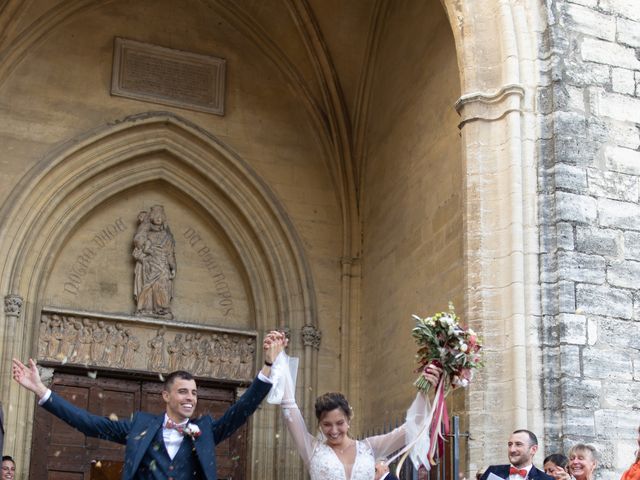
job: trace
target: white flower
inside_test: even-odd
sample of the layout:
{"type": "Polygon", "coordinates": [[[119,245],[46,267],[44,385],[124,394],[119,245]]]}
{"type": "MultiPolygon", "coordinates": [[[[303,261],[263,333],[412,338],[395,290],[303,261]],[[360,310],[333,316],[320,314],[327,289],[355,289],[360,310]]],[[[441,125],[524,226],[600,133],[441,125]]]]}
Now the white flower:
{"type": "Polygon", "coordinates": [[[462,343],[460,346],[460,351],[463,352],[467,352],[468,350],[468,345],[466,343],[462,343]]]}
{"type": "Polygon", "coordinates": [[[201,434],[201,432],[199,428],[196,424],[190,423],[189,423],[184,427],[183,434],[183,435],[187,436],[191,436],[194,439],[198,438],[201,434]]]}

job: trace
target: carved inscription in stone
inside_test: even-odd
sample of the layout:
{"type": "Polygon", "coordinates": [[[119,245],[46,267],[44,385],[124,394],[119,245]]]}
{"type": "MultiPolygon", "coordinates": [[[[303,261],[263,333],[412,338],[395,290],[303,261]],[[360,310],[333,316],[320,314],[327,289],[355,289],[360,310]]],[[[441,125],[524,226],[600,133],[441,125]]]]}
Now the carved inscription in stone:
{"type": "Polygon", "coordinates": [[[225,275],[221,267],[216,260],[211,250],[206,244],[198,232],[193,227],[186,227],[183,232],[183,236],[191,248],[196,252],[203,267],[206,268],[207,272],[213,281],[213,287],[218,298],[217,303],[221,309],[224,317],[229,318],[233,316],[234,310],[234,304],[231,291],[225,275]]]}
{"type": "Polygon", "coordinates": [[[38,347],[38,360],[91,366],[162,372],[186,369],[195,375],[221,379],[249,381],[253,378],[255,371],[256,342],[255,333],[246,333],[208,328],[204,330],[198,326],[174,324],[170,325],[158,325],[157,321],[146,320],[134,317],[111,318],[94,314],[89,315],[73,312],[44,310],[41,317],[38,347]]]}
{"type": "Polygon", "coordinates": [[[175,50],[116,37],[114,56],[111,93],[115,95],[222,115],[224,114],[225,60],[220,58],[175,50]]]}
{"type": "Polygon", "coordinates": [[[97,254],[101,250],[127,228],[122,218],[118,218],[112,223],[105,225],[99,232],[95,234],[90,243],[85,246],[78,254],[74,262],[65,274],[64,291],[74,296],[79,294],[84,278],[87,274],[92,263],[97,254]]]}

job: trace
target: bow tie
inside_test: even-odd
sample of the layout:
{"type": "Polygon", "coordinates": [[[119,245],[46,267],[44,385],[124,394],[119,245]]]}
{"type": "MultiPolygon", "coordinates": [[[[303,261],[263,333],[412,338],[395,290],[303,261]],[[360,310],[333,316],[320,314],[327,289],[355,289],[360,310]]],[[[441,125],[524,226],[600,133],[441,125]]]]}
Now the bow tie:
{"type": "Polygon", "coordinates": [[[526,478],[527,474],[528,473],[526,469],[519,469],[515,467],[511,466],[509,471],[509,475],[519,475],[524,478],[526,478]]]}
{"type": "Polygon", "coordinates": [[[173,421],[169,418],[164,426],[164,427],[168,429],[174,429],[180,433],[181,434],[183,434],[184,430],[184,429],[188,423],[188,421],[182,424],[178,424],[173,421]]]}

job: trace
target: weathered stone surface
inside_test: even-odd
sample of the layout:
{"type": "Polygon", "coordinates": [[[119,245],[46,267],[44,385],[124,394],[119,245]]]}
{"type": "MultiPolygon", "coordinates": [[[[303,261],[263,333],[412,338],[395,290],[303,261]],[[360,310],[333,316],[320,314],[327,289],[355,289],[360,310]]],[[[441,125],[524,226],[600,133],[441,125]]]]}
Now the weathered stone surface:
{"type": "MultiPolygon", "coordinates": [[[[633,151],[640,147],[640,131],[637,129],[635,124],[632,124],[609,119],[602,119],[607,121],[608,126],[607,128],[610,133],[610,141],[614,144],[620,147],[630,149],[633,151]]],[[[636,86],[640,81],[640,76],[636,75],[636,86]]],[[[636,92],[637,97],[640,92],[636,92]]],[[[624,173],[632,173],[630,172],[621,172],[624,173]]]]}
{"type": "Polygon", "coordinates": [[[598,323],[596,319],[592,317],[589,317],[587,323],[587,339],[588,345],[592,346],[597,343],[598,339],[599,330],[598,329],[598,323]]]}
{"type": "Polygon", "coordinates": [[[612,83],[612,88],[614,92],[625,94],[633,95],[635,92],[635,80],[634,73],[632,70],[617,68],[613,68],[611,77],[612,83]]]}
{"type": "Polygon", "coordinates": [[[598,210],[599,224],[605,227],[621,228],[627,230],[640,230],[640,206],[634,203],[617,201],[606,199],[598,199],[598,210]]]}
{"type": "Polygon", "coordinates": [[[617,40],[621,43],[635,48],[640,47],[640,21],[633,21],[622,18],[617,18],[617,40]]]}
{"type": "Polygon", "coordinates": [[[578,313],[601,315],[628,319],[631,318],[633,311],[633,300],[632,295],[629,291],[615,288],[608,287],[604,285],[598,286],[585,284],[581,284],[576,286],[576,304],[578,313]]]}
{"type": "Polygon", "coordinates": [[[581,347],[573,345],[560,345],[560,374],[564,376],[575,377],[582,377],[581,358],[581,347]]]}
{"type": "Polygon", "coordinates": [[[587,324],[585,315],[569,314],[560,314],[557,319],[558,323],[559,338],[560,342],[571,344],[583,345],[586,344],[587,338],[587,324]]]}
{"type": "Polygon", "coordinates": [[[624,434],[635,428],[637,432],[638,424],[638,418],[634,415],[630,415],[626,409],[622,410],[616,410],[605,409],[596,411],[594,416],[596,428],[598,431],[607,432],[610,434],[624,434]]]}
{"type": "Polygon", "coordinates": [[[558,278],[562,280],[568,280],[578,282],[598,284],[602,284],[605,279],[605,261],[601,256],[595,255],[585,254],[577,252],[568,252],[562,251],[558,253],[558,278]]]}
{"type": "Polygon", "coordinates": [[[627,353],[632,354],[634,350],[640,350],[640,342],[637,341],[640,336],[640,323],[632,320],[620,320],[615,318],[595,316],[589,318],[596,321],[598,325],[598,330],[603,341],[606,339],[607,344],[613,347],[627,350],[627,353]]]}
{"type": "Polygon", "coordinates": [[[600,405],[600,396],[602,388],[601,381],[579,378],[571,378],[565,377],[561,379],[561,386],[563,394],[564,407],[575,408],[582,408],[590,410],[597,409],[600,405]]]}
{"type": "Polygon", "coordinates": [[[604,150],[604,155],[607,169],[614,171],[634,175],[640,175],[640,152],[626,148],[606,146],[604,150]]]}
{"type": "Polygon", "coordinates": [[[576,226],[576,238],[575,245],[577,251],[605,256],[618,256],[620,239],[622,234],[618,230],[608,229],[601,229],[589,227],[576,226]]]}
{"type": "Polygon", "coordinates": [[[593,412],[582,408],[564,408],[563,425],[563,433],[566,435],[574,435],[582,438],[595,436],[595,421],[593,412]]]}
{"type": "Polygon", "coordinates": [[[624,232],[623,238],[624,242],[623,256],[627,259],[640,260],[640,233],[634,232],[624,232]]]}
{"type": "Polygon", "coordinates": [[[587,187],[587,173],[584,167],[582,167],[561,163],[555,166],[555,183],[557,188],[559,188],[575,192],[583,192],[587,187]]]}
{"type": "Polygon", "coordinates": [[[557,248],[569,251],[574,250],[574,232],[573,225],[569,223],[563,222],[559,222],[556,226],[557,244],[557,248]]]}
{"type": "Polygon", "coordinates": [[[598,88],[593,88],[589,90],[589,102],[592,107],[594,114],[600,115],[624,122],[640,123],[640,99],[616,93],[608,93],[598,88]]]}
{"type": "Polygon", "coordinates": [[[618,14],[637,21],[640,21],[640,12],[636,0],[600,0],[599,7],[603,10],[611,13],[618,14]]]}
{"type": "Polygon", "coordinates": [[[610,15],[603,14],[584,6],[568,4],[566,11],[568,17],[566,23],[567,28],[592,36],[611,41],[615,40],[616,26],[615,17],[610,15]]]}
{"type": "Polygon", "coordinates": [[[630,352],[623,351],[616,349],[601,349],[592,347],[590,348],[583,348],[582,353],[583,373],[586,378],[597,379],[622,380],[632,380],[632,365],[630,352]]]}
{"type": "Polygon", "coordinates": [[[640,60],[637,59],[633,48],[623,46],[615,43],[587,37],[582,40],[581,48],[582,60],[609,65],[635,70],[640,69],[640,60]]]}
{"type": "Polygon", "coordinates": [[[599,197],[604,197],[622,201],[637,202],[639,189],[638,186],[638,178],[634,176],[612,172],[603,171],[596,168],[588,168],[589,193],[599,197]]]}
{"type": "Polygon", "coordinates": [[[607,269],[607,280],[610,285],[625,288],[634,288],[636,289],[640,287],[640,262],[637,262],[628,260],[626,261],[618,261],[611,264],[607,269]]]}
{"type": "Polygon", "coordinates": [[[631,409],[636,410],[640,409],[640,382],[603,382],[602,403],[604,408],[610,408],[631,409]]]}
{"type": "Polygon", "coordinates": [[[573,221],[579,223],[590,224],[595,221],[597,214],[597,203],[594,198],[584,195],[580,195],[564,192],[556,192],[556,210],[558,220],[573,221]]]}
{"type": "Polygon", "coordinates": [[[542,308],[544,312],[548,314],[563,313],[574,313],[576,309],[575,292],[575,286],[574,282],[566,281],[559,281],[561,282],[543,283],[542,288],[543,292],[542,299],[542,308]]]}

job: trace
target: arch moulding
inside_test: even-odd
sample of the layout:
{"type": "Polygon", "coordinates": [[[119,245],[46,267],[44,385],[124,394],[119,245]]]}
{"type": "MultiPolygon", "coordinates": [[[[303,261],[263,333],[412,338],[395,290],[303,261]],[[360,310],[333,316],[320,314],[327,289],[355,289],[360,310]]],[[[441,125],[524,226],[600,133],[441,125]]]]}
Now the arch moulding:
{"type": "MultiPolygon", "coordinates": [[[[301,241],[283,207],[254,170],[228,147],[211,135],[174,114],[158,112],[129,117],[119,122],[98,128],[53,151],[21,180],[0,212],[1,258],[0,285],[4,297],[12,300],[10,309],[6,307],[0,330],[4,365],[9,365],[12,357],[24,359],[35,356],[40,314],[43,307],[43,291],[54,261],[70,232],[96,208],[123,192],[150,182],[159,182],[177,191],[209,216],[234,248],[248,282],[253,324],[260,335],[274,327],[287,328],[292,334],[291,351],[300,358],[299,390],[307,411],[311,411],[309,392],[315,391],[317,346],[307,340],[309,329],[317,329],[316,310],[312,276],[301,241]]],[[[6,445],[9,451],[29,451],[34,397],[11,381],[9,369],[4,369],[0,378],[1,400],[8,412],[6,445]]],[[[278,475],[271,436],[279,420],[275,410],[257,416],[253,423],[252,444],[252,462],[260,471],[257,478],[271,478],[272,474],[278,475]]],[[[28,458],[20,468],[27,472],[28,458]]]]}
{"type": "Polygon", "coordinates": [[[461,117],[460,125],[464,167],[464,194],[465,318],[484,338],[486,368],[466,392],[464,428],[469,430],[468,474],[474,475],[478,468],[506,461],[506,451],[498,447],[506,444],[510,432],[519,428],[531,429],[542,439],[545,429],[540,388],[542,373],[539,339],[541,303],[538,268],[537,154],[535,148],[540,129],[534,100],[539,83],[541,39],[546,27],[544,6],[539,2],[524,0],[509,1],[441,0],[454,34],[461,80],[462,94],[455,106],[461,117]]]}

